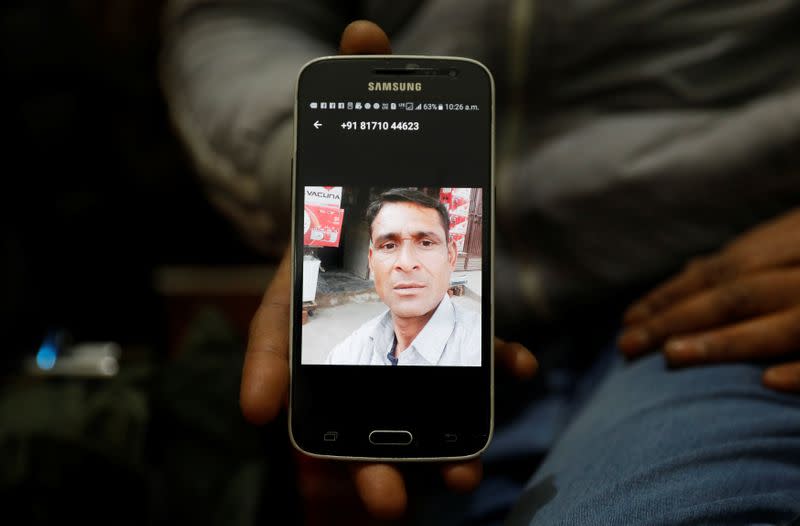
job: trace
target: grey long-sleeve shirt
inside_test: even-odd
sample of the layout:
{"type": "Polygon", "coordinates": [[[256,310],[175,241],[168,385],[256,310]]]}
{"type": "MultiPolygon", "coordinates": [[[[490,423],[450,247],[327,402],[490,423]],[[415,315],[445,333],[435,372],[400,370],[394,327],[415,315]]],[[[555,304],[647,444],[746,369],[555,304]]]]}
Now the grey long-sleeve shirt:
{"type": "Polygon", "coordinates": [[[370,18],[388,30],[396,53],[469,56],[485,63],[494,73],[497,88],[498,216],[498,308],[513,303],[515,313],[553,312],[672,272],[690,257],[717,248],[744,229],[800,203],[798,148],[800,136],[800,32],[800,2],[784,0],[710,2],[698,0],[572,0],[437,0],[406,2],[174,0],[166,12],[162,78],[170,112],[213,202],[233,220],[254,244],[287,237],[293,88],[299,66],[316,56],[334,53],[342,29],[352,18],[370,18]]]}

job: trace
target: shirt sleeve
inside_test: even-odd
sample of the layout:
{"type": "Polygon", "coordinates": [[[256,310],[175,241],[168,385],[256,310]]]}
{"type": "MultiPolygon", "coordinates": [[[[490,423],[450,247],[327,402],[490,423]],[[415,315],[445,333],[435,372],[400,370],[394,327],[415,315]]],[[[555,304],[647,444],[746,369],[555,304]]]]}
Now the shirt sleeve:
{"type": "Polygon", "coordinates": [[[464,343],[466,348],[463,354],[464,361],[463,365],[472,366],[480,366],[482,358],[482,320],[480,314],[470,311],[469,321],[466,325],[466,329],[468,333],[464,343]]]}
{"type": "Polygon", "coordinates": [[[357,357],[357,348],[355,353],[353,347],[358,345],[358,340],[359,330],[356,330],[344,340],[335,346],[329,353],[326,360],[325,364],[342,365],[350,365],[355,364],[355,357],[357,357]]]}
{"type": "Polygon", "coordinates": [[[325,363],[329,365],[336,364],[342,351],[341,349],[343,344],[349,340],[349,338],[343,342],[335,346],[328,354],[325,363]]]}
{"type": "Polygon", "coordinates": [[[160,77],[170,116],[194,163],[211,202],[238,227],[250,243],[270,253],[276,251],[288,231],[294,86],[299,68],[313,57],[334,54],[342,28],[352,17],[348,2],[333,3],[320,0],[277,1],[213,0],[173,0],[166,9],[163,21],[164,42],[160,62],[160,77]]]}

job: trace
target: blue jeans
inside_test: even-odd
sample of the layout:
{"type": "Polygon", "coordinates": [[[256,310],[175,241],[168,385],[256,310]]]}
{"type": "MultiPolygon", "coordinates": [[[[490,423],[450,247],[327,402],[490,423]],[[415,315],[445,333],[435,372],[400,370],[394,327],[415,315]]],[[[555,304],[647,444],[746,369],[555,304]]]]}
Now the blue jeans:
{"type": "Polygon", "coordinates": [[[788,524],[800,515],[800,395],[779,394],[762,387],[760,378],[764,365],[732,364],[668,370],[661,354],[653,354],[627,364],[611,346],[579,383],[579,392],[568,397],[543,396],[510,424],[499,429],[484,459],[487,477],[481,487],[469,497],[456,499],[433,521],[440,524],[573,525],[716,525],[788,524]],[[534,462],[539,451],[546,454],[526,484],[517,482],[492,465],[510,466],[534,462]]]}

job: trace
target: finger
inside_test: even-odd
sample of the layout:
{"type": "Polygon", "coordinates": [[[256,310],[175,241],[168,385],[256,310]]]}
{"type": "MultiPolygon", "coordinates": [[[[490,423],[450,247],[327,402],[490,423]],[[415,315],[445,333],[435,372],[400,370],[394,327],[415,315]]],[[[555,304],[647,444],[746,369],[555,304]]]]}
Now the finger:
{"type": "Polygon", "coordinates": [[[386,34],[379,26],[372,22],[364,20],[359,20],[351,23],[346,27],[342,34],[340,41],[339,53],[347,55],[354,54],[391,54],[391,50],[389,38],[386,34]]]}
{"type": "Polygon", "coordinates": [[[259,424],[273,420],[281,408],[286,397],[289,378],[288,353],[290,274],[288,250],[276,272],[251,323],[247,348],[243,368],[240,392],[240,404],[243,415],[250,422],[259,424]]]}
{"type": "Polygon", "coordinates": [[[760,224],[739,237],[727,247],[726,251],[745,255],[748,260],[748,266],[755,269],[772,267],[800,261],[800,208],[796,208],[771,221],[760,224]]]}
{"type": "Polygon", "coordinates": [[[745,361],[771,358],[789,353],[800,348],[800,307],[790,309],[725,328],[695,335],[685,336],[668,341],[664,348],[664,353],[669,364],[676,367],[700,364],[745,361]]]}
{"type": "Polygon", "coordinates": [[[318,503],[328,503],[334,501],[341,501],[353,499],[359,500],[355,493],[350,474],[345,463],[328,461],[311,457],[295,451],[296,476],[298,489],[304,501],[318,503]]]}
{"type": "Polygon", "coordinates": [[[507,342],[495,337],[495,356],[501,365],[519,379],[527,379],[533,376],[538,370],[538,362],[532,353],[525,347],[521,344],[516,342],[507,342]]]}
{"type": "Polygon", "coordinates": [[[302,499],[304,520],[303,525],[309,526],[340,524],[351,526],[375,525],[375,519],[369,516],[356,491],[347,463],[316,459],[296,452],[296,472],[297,488],[302,499]]]}
{"type": "Polygon", "coordinates": [[[764,373],[762,380],[765,386],[779,391],[790,392],[800,392],[800,362],[794,362],[768,368],[764,373]]]}
{"type": "Polygon", "coordinates": [[[656,314],[677,302],[699,291],[713,287],[736,276],[738,271],[738,263],[736,259],[728,256],[720,256],[695,259],[689,263],[681,273],[658,287],[641,299],[630,306],[623,316],[624,325],[632,325],[656,314]]]}
{"type": "Polygon", "coordinates": [[[407,496],[403,477],[396,468],[388,464],[378,463],[371,464],[358,463],[351,467],[353,479],[360,498],[371,515],[381,519],[394,519],[400,517],[405,511],[407,503],[407,496]]]}
{"type": "Polygon", "coordinates": [[[477,487],[482,477],[482,464],[479,459],[474,459],[469,461],[457,463],[452,463],[444,465],[442,469],[442,476],[447,486],[452,490],[461,493],[465,493],[471,491],[477,487]]]}
{"type": "Polygon", "coordinates": [[[761,224],[738,237],[716,256],[696,259],[691,262],[681,274],[650,293],[646,297],[632,305],[624,315],[624,323],[628,325],[638,323],[643,319],[652,315],[678,299],[708,286],[726,281],[746,271],[760,271],[800,262],[800,208],[796,208],[772,221],[761,224]]]}
{"type": "Polygon", "coordinates": [[[729,282],[690,297],[637,324],[628,327],[620,336],[618,344],[623,353],[630,357],[634,357],[642,353],[653,349],[663,343],[667,338],[710,328],[728,325],[732,322],[783,309],[797,303],[800,296],[800,270],[792,269],[767,272],[729,282]]]}

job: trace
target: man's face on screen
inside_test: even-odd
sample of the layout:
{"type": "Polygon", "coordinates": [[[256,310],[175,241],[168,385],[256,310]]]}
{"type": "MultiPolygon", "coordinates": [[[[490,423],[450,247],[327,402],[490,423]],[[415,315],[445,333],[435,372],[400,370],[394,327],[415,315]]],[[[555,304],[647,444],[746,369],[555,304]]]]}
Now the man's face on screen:
{"type": "Polygon", "coordinates": [[[448,240],[438,212],[434,209],[407,202],[390,202],[384,204],[372,223],[372,243],[369,253],[369,264],[373,274],[377,293],[396,317],[414,317],[423,315],[435,309],[449,287],[451,273],[455,266],[457,253],[455,243],[448,240]]]}

